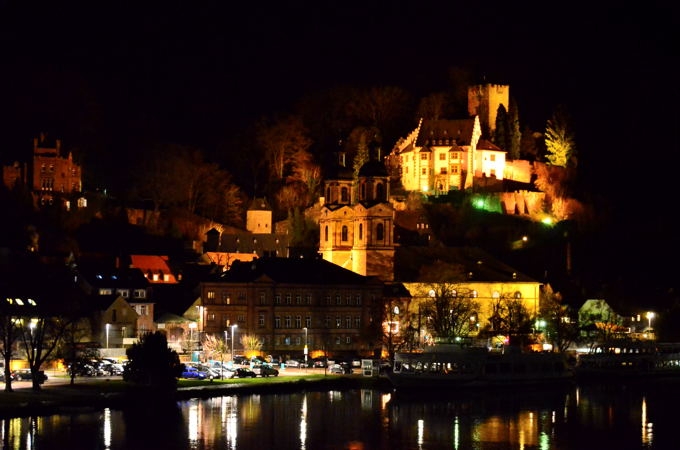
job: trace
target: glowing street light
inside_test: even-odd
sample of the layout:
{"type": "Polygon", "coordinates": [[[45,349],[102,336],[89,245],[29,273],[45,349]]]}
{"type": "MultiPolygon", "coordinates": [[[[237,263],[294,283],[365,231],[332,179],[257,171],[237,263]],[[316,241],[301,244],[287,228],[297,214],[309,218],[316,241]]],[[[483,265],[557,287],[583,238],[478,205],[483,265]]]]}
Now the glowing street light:
{"type": "Polygon", "coordinates": [[[305,335],[304,355],[305,367],[307,366],[308,358],[308,328],[306,327],[303,328],[305,335]]]}
{"type": "Polygon", "coordinates": [[[110,328],[111,324],[107,323],[106,324],[106,347],[108,350],[109,346],[109,338],[110,328]]]}
{"type": "Polygon", "coordinates": [[[190,324],[189,322],[190,335],[189,350],[192,351],[193,349],[193,332],[197,327],[197,323],[195,322],[191,322],[190,324]]]}
{"type": "Polygon", "coordinates": [[[234,324],[230,326],[231,330],[231,352],[232,362],[234,359],[234,333],[235,329],[237,326],[237,324],[234,324]]]}
{"type": "Polygon", "coordinates": [[[653,319],[655,315],[653,311],[652,313],[651,311],[646,313],[646,317],[648,320],[648,326],[651,330],[652,326],[652,319],[653,319]]]}

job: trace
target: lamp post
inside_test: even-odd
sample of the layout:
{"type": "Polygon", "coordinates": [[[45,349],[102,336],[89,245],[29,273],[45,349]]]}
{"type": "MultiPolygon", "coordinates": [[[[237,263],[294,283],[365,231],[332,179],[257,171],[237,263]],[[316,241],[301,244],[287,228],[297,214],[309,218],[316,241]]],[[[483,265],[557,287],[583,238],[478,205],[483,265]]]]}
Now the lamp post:
{"type": "Polygon", "coordinates": [[[234,333],[235,329],[237,326],[237,324],[233,324],[232,326],[231,324],[231,352],[232,362],[234,359],[234,333]]]}
{"type": "Polygon", "coordinates": [[[106,347],[108,350],[109,346],[109,338],[110,326],[112,326],[108,323],[106,323],[106,347]]]}
{"type": "Polygon", "coordinates": [[[307,367],[308,357],[308,328],[306,327],[303,328],[305,335],[304,355],[305,367],[307,367]]]}
{"type": "MultiPolygon", "coordinates": [[[[197,328],[197,324],[196,322],[193,322],[189,323],[190,334],[189,351],[192,352],[193,350],[193,330],[197,328]]],[[[192,357],[193,359],[193,354],[192,357]]]]}
{"type": "Polygon", "coordinates": [[[653,319],[655,315],[653,311],[652,313],[651,311],[646,313],[646,317],[648,320],[648,328],[652,328],[651,324],[653,319]]]}

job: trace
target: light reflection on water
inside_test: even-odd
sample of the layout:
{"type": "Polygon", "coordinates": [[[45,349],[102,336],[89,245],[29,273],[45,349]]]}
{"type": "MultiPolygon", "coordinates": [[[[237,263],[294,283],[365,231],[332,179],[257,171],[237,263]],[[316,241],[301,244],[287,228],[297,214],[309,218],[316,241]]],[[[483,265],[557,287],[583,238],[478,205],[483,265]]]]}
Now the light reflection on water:
{"type": "Polygon", "coordinates": [[[108,409],[40,417],[0,420],[0,450],[103,449],[107,450],[194,449],[198,450],[227,449],[294,449],[298,450],[339,449],[365,450],[372,449],[579,449],[588,448],[655,449],[674,448],[677,426],[668,412],[676,408],[680,390],[676,385],[661,388],[599,387],[570,388],[556,391],[503,393],[468,395],[406,398],[372,390],[360,390],[261,395],[228,396],[140,406],[123,410],[108,409]]]}

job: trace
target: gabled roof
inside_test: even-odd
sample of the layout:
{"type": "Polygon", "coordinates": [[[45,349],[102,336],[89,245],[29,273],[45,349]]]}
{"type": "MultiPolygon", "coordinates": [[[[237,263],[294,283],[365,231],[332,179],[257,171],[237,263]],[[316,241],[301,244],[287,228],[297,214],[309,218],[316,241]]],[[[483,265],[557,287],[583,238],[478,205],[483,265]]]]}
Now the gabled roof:
{"type": "Polygon", "coordinates": [[[144,274],[139,268],[113,269],[107,269],[91,267],[79,267],[79,276],[92,286],[99,288],[105,288],[144,289],[148,288],[149,283],[144,274]]]}
{"type": "Polygon", "coordinates": [[[236,262],[232,265],[231,269],[218,277],[217,281],[240,283],[257,281],[266,277],[273,282],[277,283],[323,285],[345,284],[352,285],[366,285],[381,282],[373,277],[366,277],[319,258],[261,258],[248,263],[236,262]]]}
{"type": "Polygon", "coordinates": [[[383,291],[384,298],[408,298],[413,296],[408,289],[401,283],[396,282],[394,283],[385,283],[383,291]]]}
{"type": "Polygon", "coordinates": [[[422,267],[438,262],[450,265],[454,268],[460,270],[463,277],[462,282],[520,282],[539,283],[539,282],[494,257],[485,251],[477,247],[449,247],[441,248],[419,247],[397,247],[395,253],[395,277],[403,282],[414,282],[418,281],[419,272],[422,267]]]}
{"type": "Polygon", "coordinates": [[[250,211],[260,210],[263,211],[272,211],[272,209],[268,202],[265,198],[254,198],[251,203],[248,209],[250,211]]]}
{"type": "Polygon", "coordinates": [[[154,281],[153,277],[147,276],[150,274],[155,275],[159,275],[158,283],[178,283],[168,264],[168,256],[152,255],[130,255],[131,263],[131,267],[140,269],[146,276],[149,281],[153,283],[154,281]],[[164,276],[168,276],[168,281],[164,281],[164,276]]]}
{"type": "Polygon", "coordinates": [[[232,234],[222,234],[218,251],[224,253],[253,253],[259,255],[263,255],[270,252],[277,252],[278,255],[287,255],[287,251],[290,243],[290,236],[286,234],[270,233],[260,233],[241,232],[232,234]]]}
{"type": "Polygon", "coordinates": [[[468,119],[446,120],[423,120],[416,142],[416,147],[422,147],[436,145],[471,145],[473,135],[475,119],[472,118],[468,119]]]}
{"type": "Polygon", "coordinates": [[[476,150],[488,150],[495,151],[504,152],[506,151],[502,149],[491,142],[485,139],[480,139],[477,144],[476,148],[478,149],[476,150]]]}

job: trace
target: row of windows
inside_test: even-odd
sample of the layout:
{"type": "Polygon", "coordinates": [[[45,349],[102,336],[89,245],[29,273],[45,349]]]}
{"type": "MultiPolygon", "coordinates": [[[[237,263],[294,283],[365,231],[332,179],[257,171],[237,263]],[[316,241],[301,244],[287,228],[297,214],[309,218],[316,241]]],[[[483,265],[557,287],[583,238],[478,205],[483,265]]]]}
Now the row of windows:
{"type": "MultiPolygon", "coordinates": [[[[523,298],[521,292],[517,291],[512,294],[512,298],[519,299],[523,298]]],[[[478,290],[472,290],[469,294],[471,298],[478,298],[478,290]]],[[[493,299],[501,299],[501,294],[497,291],[493,291],[492,296],[493,299]]],[[[435,297],[436,295],[435,290],[429,290],[429,297],[435,297]]],[[[451,291],[451,297],[457,297],[458,293],[455,289],[451,291]]],[[[471,278],[472,273],[468,274],[471,278]]]]}
{"type": "MultiPolygon", "coordinates": [[[[281,316],[277,315],[274,319],[274,328],[279,329],[301,329],[306,328],[308,329],[312,327],[312,320],[311,316],[302,317],[300,314],[295,316],[289,315],[281,316]]],[[[360,316],[325,316],[323,324],[326,329],[332,328],[359,329],[361,326],[361,320],[360,316]]],[[[260,313],[258,316],[258,327],[266,327],[266,314],[260,313]]],[[[229,316],[223,316],[224,326],[228,328],[232,323],[229,316]]],[[[215,321],[215,313],[208,313],[207,321],[215,321]]],[[[245,316],[239,315],[236,323],[245,323],[245,316]]]]}
{"type": "MultiPolygon", "coordinates": [[[[133,298],[138,299],[146,298],[146,289],[136,289],[132,291],[133,298]]],[[[116,289],[116,294],[117,294],[124,298],[130,298],[130,289],[116,289]]],[[[113,289],[111,288],[99,288],[99,295],[113,295],[113,289]]]]}
{"type": "MultiPolygon", "coordinates": [[[[206,291],[206,305],[210,304],[215,305],[219,304],[224,305],[243,304],[247,303],[246,293],[242,291],[236,294],[236,302],[230,293],[222,291],[218,302],[216,292],[217,291],[211,290],[206,291]]],[[[311,293],[302,294],[298,293],[294,294],[290,293],[282,294],[278,293],[274,295],[274,305],[292,305],[309,306],[313,304],[313,297],[311,293]]],[[[362,295],[349,293],[344,296],[340,294],[333,295],[326,295],[324,299],[325,305],[348,306],[358,306],[362,305],[362,295]]],[[[258,305],[269,305],[266,293],[260,292],[258,300],[258,305]]]]}
{"type": "MultiPolygon", "coordinates": [[[[324,320],[324,328],[341,328],[350,329],[354,328],[358,329],[361,325],[361,320],[360,316],[355,316],[353,317],[348,315],[343,318],[342,316],[326,316],[324,320]]],[[[294,316],[287,315],[285,316],[275,316],[274,321],[274,328],[292,328],[301,329],[303,328],[301,316],[294,316]]],[[[307,316],[305,319],[305,323],[304,327],[309,328],[311,327],[311,317],[307,316]]],[[[259,326],[265,326],[265,322],[264,315],[260,315],[259,320],[259,326]]]]}
{"type": "MultiPolygon", "coordinates": [[[[301,337],[297,336],[293,337],[287,336],[278,337],[278,335],[275,340],[275,344],[278,346],[284,345],[293,345],[297,346],[304,345],[304,343],[301,337]]],[[[351,336],[335,336],[335,345],[350,344],[353,342],[351,336]]],[[[309,339],[308,344],[309,346],[313,346],[313,342],[309,339]]]]}
{"type": "MultiPolygon", "coordinates": [[[[447,160],[447,155],[450,155],[450,160],[456,160],[460,159],[460,155],[459,152],[449,152],[451,153],[441,152],[443,153],[439,153],[439,161],[443,161],[447,160]]],[[[428,157],[429,153],[425,152],[421,152],[420,154],[420,158],[422,161],[426,161],[430,158],[428,157]]],[[[408,155],[405,155],[404,162],[408,162],[408,155]]]]}
{"type": "MultiPolygon", "coordinates": [[[[376,227],[376,240],[381,242],[384,238],[384,225],[380,223],[376,227]]],[[[347,225],[343,225],[341,229],[341,241],[346,243],[349,239],[349,229],[347,225]]],[[[358,231],[358,239],[361,240],[363,239],[363,224],[359,224],[358,231]]],[[[327,241],[329,240],[329,230],[328,226],[325,226],[324,231],[324,240],[327,241]]]]}

